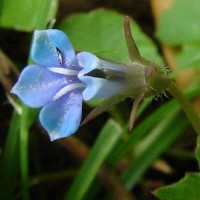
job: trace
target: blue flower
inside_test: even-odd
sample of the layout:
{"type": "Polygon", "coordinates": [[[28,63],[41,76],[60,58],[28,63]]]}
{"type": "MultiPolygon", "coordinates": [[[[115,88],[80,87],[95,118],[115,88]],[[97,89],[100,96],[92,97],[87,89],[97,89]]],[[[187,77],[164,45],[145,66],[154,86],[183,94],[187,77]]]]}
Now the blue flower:
{"type": "Polygon", "coordinates": [[[77,130],[80,124],[82,112],[82,92],[85,88],[85,84],[81,82],[77,76],[81,69],[78,64],[77,58],[68,37],[61,31],[52,29],[42,31],[35,31],[31,51],[31,57],[35,64],[28,65],[22,72],[17,83],[13,87],[11,92],[15,94],[28,106],[34,108],[42,107],[39,117],[41,123],[49,134],[51,140],[53,140],[71,135],[77,130]]]}
{"type": "Polygon", "coordinates": [[[22,72],[17,83],[13,87],[11,92],[15,94],[28,106],[34,108],[42,107],[39,117],[41,123],[49,134],[51,140],[65,137],[75,133],[80,124],[82,112],[82,101],[97,98],[106,98],[104,102],[93,110],[83,122],[85,123],[111,107],[126,97],[134,98],[134,104],[131,112],[130,125],[132,128],[136,111],[143,98],[162,92],[165,88],[158,83],[161,77],[165,77],[163,70],[151,63],[141,56],[137,48],[131,35],[129,20],[125,19],[125,35],[129,52],[130,63],[126,64],[121,64],[107,61],[99,58],[91,53],[85,52],[81,52],[76,55],[72,46],[67,36],[61,31],[53,29],[42,31],[35,31],[31,51],[31,57],[35,64],[28,65],[22,72]]]}

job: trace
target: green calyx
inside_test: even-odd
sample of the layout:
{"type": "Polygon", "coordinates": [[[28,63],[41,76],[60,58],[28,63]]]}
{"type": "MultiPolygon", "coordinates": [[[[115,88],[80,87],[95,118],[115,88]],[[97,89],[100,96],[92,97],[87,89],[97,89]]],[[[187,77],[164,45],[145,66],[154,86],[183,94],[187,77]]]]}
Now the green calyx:
{"type": "Polygon", "coordinates": [[[124,23],[124,29],[125,37],[129,54],[129,58],[131,63],[130,65],[133,69],[133,73],[132,74],[130,69],[130,74],[128,75],[128,79],[130,79],[131,84],[132,88],[130,88],[130,93],[134,98],[143,95],[143,97],[148,97],[158,95],[168,89],[168,85],[172,82],[171,81],[167,76],[167,70],[164,68],[162,68],[155,64],[142,57],[133,39],[130,27],[130,21],[129,17],[126,17],[124,23]],[[139,73],[140,71],[140,78],[138,78],[139,82],[135,80],[137,80],[138,71],[139,73]],[[138,88],[135,87],[138,85],[138,88]]]}
{"type": "Polygon", "coordinates": [[[161,68],[151,63],[151,64],[146,66],[145,71],[146,83],[147,91],[145,95],[145,97],[152,96],[152,95],[156,95],[156,96],[162,93],[167,90],[168,90],[169,86],[169,83],[170,85],[172,81],[167,75],[167,71],[165,68],[161,68]]]}

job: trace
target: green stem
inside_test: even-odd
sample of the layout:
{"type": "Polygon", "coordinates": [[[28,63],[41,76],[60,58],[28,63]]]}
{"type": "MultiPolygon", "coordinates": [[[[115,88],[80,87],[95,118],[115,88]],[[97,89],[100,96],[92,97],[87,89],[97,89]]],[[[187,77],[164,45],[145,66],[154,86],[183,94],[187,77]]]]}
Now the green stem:
{"type": "MultiPolygon", "coordinates": [[[[21,175],[21,179],[22,185],[21,183],[22,193],[22,199],[24,200],[28,200],[30,199],[29,194],[29,183],[28,156],[28,130],[31,124],[29,116],[30,114],[30,109],[23,105],[22,106],[22,114],[20,122],[20,159],[21,175]]],[[[44,0],[42,4],[41,5],[40,15],[39,15],[37,23],[35,28],[38,29],[45,29],[47,24],[47,20],[49,9],[49,0],[44,0]]],[[[29,64],[30,62],[30,57],[29,59],[29,64]]]]}
{"type": "Polygon", "coordinates": [[[27,107],[23,106],[23,110],[20,123],[20,154],[21,154],[20,158],[21,176],[21,181],[22,195],[22,199],[27,200],[29,199],[29,188],[28,163],[28,118],[29,110],[27,107]]]}
{"type": "Polygon", "coordinates": [[[179,102],[188,119],[192,125],[195,131],[197,132],[198,136],[200,136],[200,119],[198,115],[191,104],[182,93],[176,86],[172,81],[168,86],[169,87],[169,91],[179,102]]]}

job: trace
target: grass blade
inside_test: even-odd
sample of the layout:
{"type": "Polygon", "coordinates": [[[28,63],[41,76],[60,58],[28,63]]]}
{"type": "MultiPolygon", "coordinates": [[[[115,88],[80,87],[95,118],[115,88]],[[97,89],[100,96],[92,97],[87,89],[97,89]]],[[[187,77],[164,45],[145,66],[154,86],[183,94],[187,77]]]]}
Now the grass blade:
{"type": "Polygon", "coordinates": [[[134,186],[144,173],[149,167],[155,159],[159,157],[169,146],[171,144],[175,141],[177,137],[181,134],[188,124],[188,122],[185,117],[179,115],[178,116],[176,110],[162,120],[151,132],[151,133],[136,146],[136,156],[135,158],[123,175],[122,178],[123,181],[126,186],[126,188],[130,189],[134,186]]]}
{"type": "Polygon", "coordinates": [[[19,131],[20,119],[19,115],[15,112],[13,112],[12,118],[10,124],[10,128],[8,134],[4,152],[3,157],[1,162],[0,173],[0,199],[6,199],[4,200],[14,199],[14,183],[16,182],[16,178],[19,167],[19,131]]]}
{"type": "Polygon", "coordinates": [[[112,149],[114,145],[115,145],[122,133],[121,129],[117,123],[112,120],[109,120],[100,133],[100,134],[95,144],[84,163],[79,172],[73,183],[73,184],[68,194],[65,199],[69,199],[78,200],[83,199],[84,195],[94,179],[100,167],[105,159],[112,149]]]}

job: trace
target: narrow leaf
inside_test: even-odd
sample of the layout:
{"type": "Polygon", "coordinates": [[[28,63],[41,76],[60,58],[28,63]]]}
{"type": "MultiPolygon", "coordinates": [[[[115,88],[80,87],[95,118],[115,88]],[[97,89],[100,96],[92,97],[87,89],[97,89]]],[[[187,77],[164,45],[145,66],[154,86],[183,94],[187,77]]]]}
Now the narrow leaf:
{"type": "Polygon", "coordinates": [[[176,110],[172,112],[166,117],[151,131],[149,135],[145,138],[136,146],[135,151],[136,151],[135,158],[131,163],[128,168],[126,172],[122,174],[122,179],[126,187],[126,188],[130,190],[137,182],[154,161],[157,158],[167,149],[172,142],[174,142],[177,137],[181,134],[188,124],[185,118],[184,118],[180,116],[176,117],[176,110]],[[177,124],[179,124],[178,126],[177,128],[177,124]]]}
{"type": "Polygon", "coordinates": [[[122,133],[121,129],[117,123],[112,120],[109,120],[100,133],[99,137],[97,139],[95,144],[84,163],[77,175],[69,192],[65,199],[81,200],[84,196],[90,186],[96,175],[100,167],[107,156],[111,151],[113,147],[119,139],[122,133]]]}
{"type": "Polygon", "coordinates": [[[9,131],[6,142],[5,149],[3,153],[3,157],[0,164],[0,191],[0,199],[6,199],[4,200],[10,199],[14,199],[14,183],[16,180],[19,167],[19,130],[20,120],[19,115],[15,112],[14,111],[11,121],[9,131]]]}
{"type": "Polygon", "coordinates": [[[118,103],[122,101],[124,98],[124,96],[115,96],[111,97],[103,101],[100,105],[93,109],[83,121],[82,124],[83,125],[87,123],[91,120],[93,119],[113,106],[118,103]]]}
{"type": "Polygon", "coordinates": [[[134,41],[131,30],[130,25],[130,19],[127,15],[127,17],[125,17],[124,26],[124,30],[126,42],[129,54],[129,58],[131,62],[139,61],[141,60],[141,56],[137,47],[134,41]]]}

